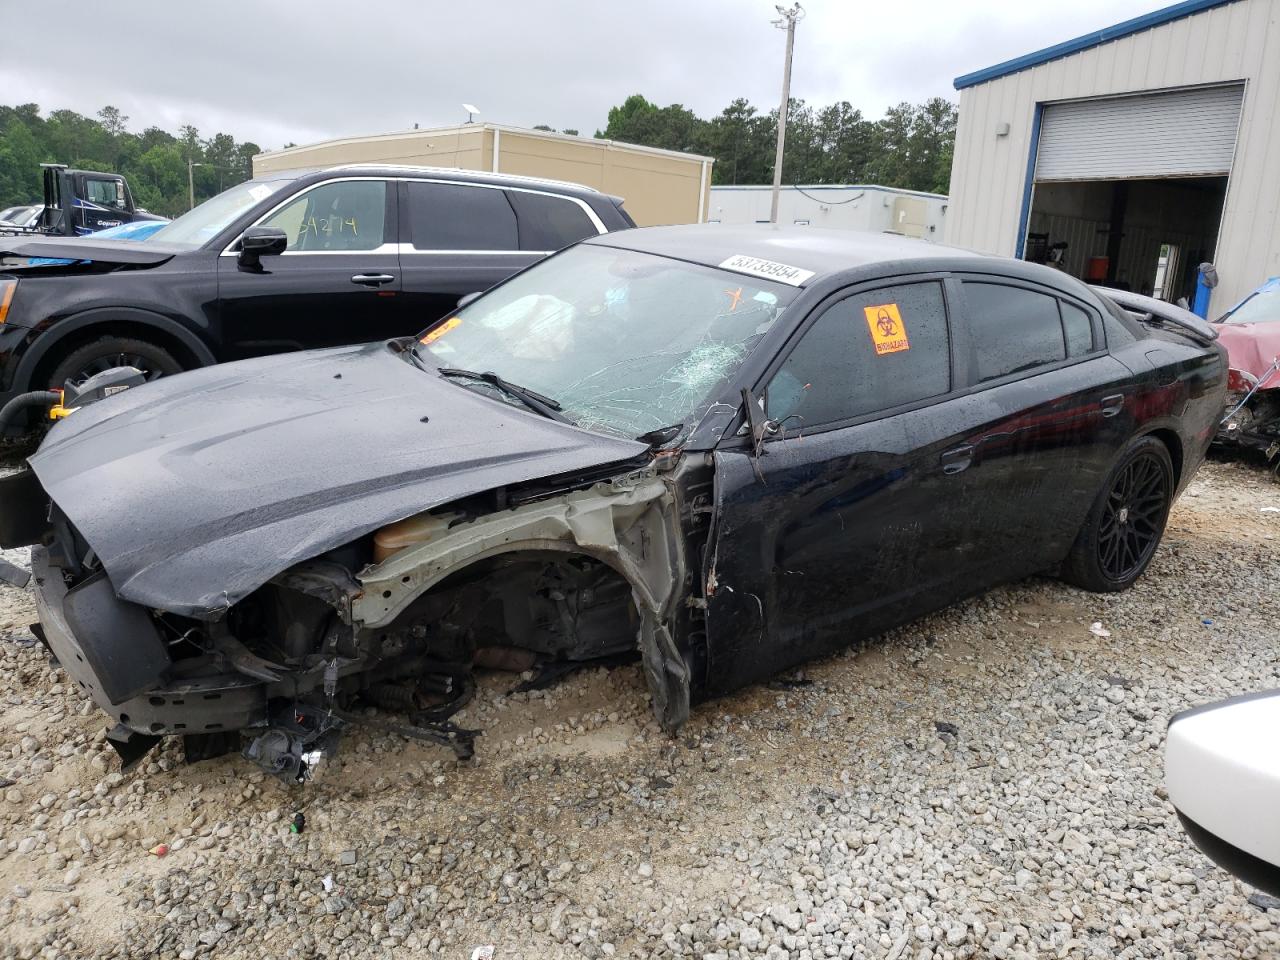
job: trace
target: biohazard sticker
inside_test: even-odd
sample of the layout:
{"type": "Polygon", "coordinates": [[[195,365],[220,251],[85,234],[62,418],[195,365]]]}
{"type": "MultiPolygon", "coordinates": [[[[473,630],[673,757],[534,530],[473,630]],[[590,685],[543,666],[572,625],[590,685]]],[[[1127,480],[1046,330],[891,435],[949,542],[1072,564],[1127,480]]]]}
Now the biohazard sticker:
{"type": "Polygon", "coordinates": [[[885,304],[863,307],[874,346],[877,356],[908,350],[910,347],[907,332],[896,303],[885,304]]]}

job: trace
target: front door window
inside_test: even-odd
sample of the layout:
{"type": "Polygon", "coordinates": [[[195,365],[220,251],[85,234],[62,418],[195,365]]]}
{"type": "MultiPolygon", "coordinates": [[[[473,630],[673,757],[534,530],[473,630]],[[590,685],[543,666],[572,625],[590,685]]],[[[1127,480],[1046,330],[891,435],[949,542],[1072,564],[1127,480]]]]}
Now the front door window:
{"type": "Polygon", "coordinates": [[[327,183],[305,192],[263,220],[261,225],[282,229],[288,238],[287,251],[304,252],[363,251],[376,249],[384,243],[387,183],[377,180],[353,180],[327,183]]]}

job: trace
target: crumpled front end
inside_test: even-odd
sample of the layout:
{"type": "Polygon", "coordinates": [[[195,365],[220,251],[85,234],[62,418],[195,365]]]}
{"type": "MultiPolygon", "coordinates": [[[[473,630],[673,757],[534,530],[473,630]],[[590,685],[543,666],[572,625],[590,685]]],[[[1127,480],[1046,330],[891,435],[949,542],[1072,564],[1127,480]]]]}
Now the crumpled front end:
{"type": "Polygon", "coordinates": [[[1280,470],[1280,358],[1271,368],[1264,371],[1261,378],[1247,371],[1233,367],[1229,371],[1227,392],[1222,420],[1214,441],[1219,447],[1252,450],[1262,454],[1267,463],[1275,462],[1280,470]]]}
{"type": "Polygon", "coordinates": [[[470,757],[477,732],[459,728],[452,719],[472,697],[477,670],[529,671],[551,679],[579,666],[640,657],[661,725],[674,730],[688,715],[690,682],[679,638],[684,605],[678,602],[686,567],[672,480],[650,467],[615,477],[587,478],[557,486],[525,485],[486,492],[395,523],[289,568],[224,610],[202,618],[122,600],[90,548],[54,503],[51,524],[32,554],[41,638],[71,678],[112,720],[109,739],[129,766],[166,736],[182,736],[189,760],[238,750],[248,734],[245,755],[290,783],[307,780],[347,723],[366,721],[360,707],[373,704],[407,719],[380,724],[384,729],[449,747],[461,758],[470,757]]]}

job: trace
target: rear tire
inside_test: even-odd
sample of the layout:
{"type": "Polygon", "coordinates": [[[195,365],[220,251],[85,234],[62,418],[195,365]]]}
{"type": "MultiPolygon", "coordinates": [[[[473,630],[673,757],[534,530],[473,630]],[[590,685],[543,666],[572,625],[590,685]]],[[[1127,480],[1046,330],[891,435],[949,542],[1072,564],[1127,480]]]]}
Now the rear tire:
{"type": "Polygon", "coordinates": [[[129,337],[107,336],[81,345],[64,357],[50,375],[50,385],[55,389],[61,388],[68,379],[77,385],[94,374],[113,367],[134,366],[142,370],[148,380],[181,372],[183,367],[167,350],[147,341],[129,337]]]}
{"type": "Polygon", "coordinates": [[[1149,436],[1134,441],[1112,469],[1102,490],[1090,511],[1061,570],[1061,579],[1092,592],[1116,592],[1128,589],[1144,572],[1161,540],[1173,498],[1174,478],[1171,456],[1164,442],[1149,436]]]}

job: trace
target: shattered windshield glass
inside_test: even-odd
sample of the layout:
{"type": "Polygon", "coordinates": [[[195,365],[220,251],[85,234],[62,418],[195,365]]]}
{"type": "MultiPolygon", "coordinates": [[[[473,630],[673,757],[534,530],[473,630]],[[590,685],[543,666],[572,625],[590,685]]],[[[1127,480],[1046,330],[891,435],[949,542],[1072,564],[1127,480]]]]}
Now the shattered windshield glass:
{"type": "MultiPolygon", "coordinates": [[[[798,292],[794,287],[654,255],[587,244],[551,258],[462,309],[421,336],[416,355],[440,367],[489,372],[557,401],[564,415],[580,426],[630,437],[684,422],[737,368],[798,292]]],[[[511,402],[492,386],[472,381],[465,385],[511,402]]]]}

